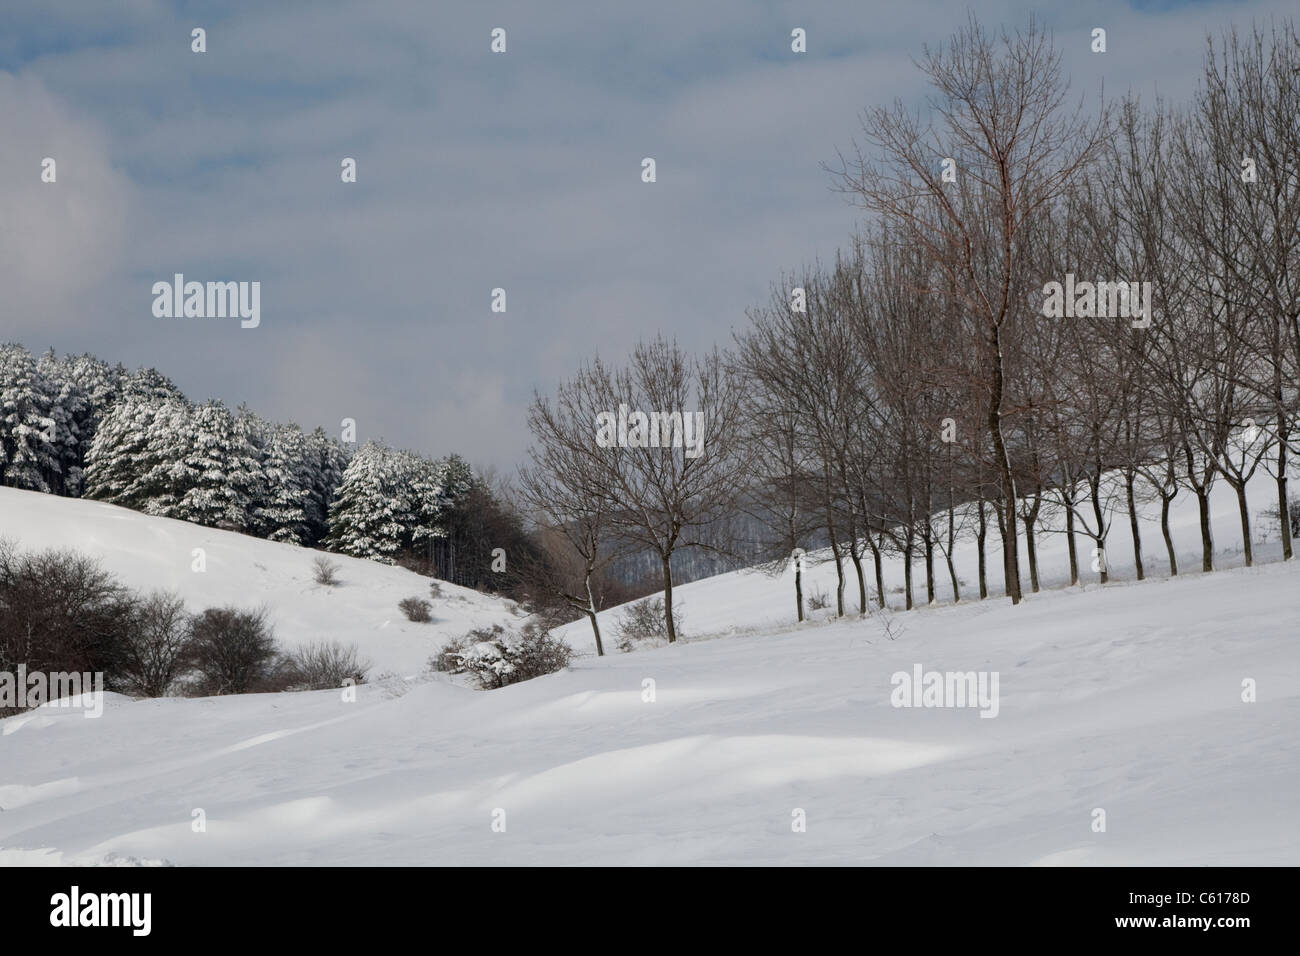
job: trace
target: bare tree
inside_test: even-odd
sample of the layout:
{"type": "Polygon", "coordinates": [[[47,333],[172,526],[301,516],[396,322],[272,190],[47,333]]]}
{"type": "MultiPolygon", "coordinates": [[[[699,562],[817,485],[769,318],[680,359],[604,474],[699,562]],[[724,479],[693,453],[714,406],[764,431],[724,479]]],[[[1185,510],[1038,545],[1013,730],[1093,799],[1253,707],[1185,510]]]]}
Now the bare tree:
{"type": "Polygon", "coordinates": [[[159,591],[142,598],[134,609],[123,650],[122,673],[132,690],[146,697],[160,697],[166,695],[186,667],[190,635],[190,619],[182,599],[177,595],[159,591]]]}
{"type": "Polygon", "coordinates": [[[675,344],[660,337],[635,345],[627,365],[610,374],[601,369],[592,379],[593,394],[604,406],[593,426],[593,437],[602,465],[599,489],[612,524],[622,539],[654,552],[659,558],[664,588],[665,622],[670,644],[677,637],[673,614],[673,554],[687,547],[726,552],[729,535],[719,532],[734,515],[747,470],[749,450],[744,443],[743,408],[739,383],[717,350],[694,359],[675,344]]]}
{"type": "Polygon", "coordinates": [[[1067,87],[1049,34],[1032,21],[1026,30],[990,37],[972,16],[945,47],[925,50],[920,66],[935,90],[929,104],[938,126],[925,126],[899,101],[891,108],[875,108],[864,116],[865,139],[881,153],[869,159],[859,148],[851,165],[841,155],[839,182],[865,208],[895,223],[923,246],[960,294],[983,380],[987,426],[1002,487],[1002,523],[1007,592],[1015,604],[1021,599],[1016,528],[1016,491],[1004,420],[1010,340],[1014,337],[1015,304],[1026,278],[1029,223],[1099,156],[1108,132],[1106,111],[1094,119],[1064,108],[1067,87]],[[944,172],[955,173],[955,182],[945,182],[944,172]]]}
{"type": "Polygon", "coordinates": [[[608,373],[598,361],[581,369],[575,378],[559,385],[554,403],[535,395],[529,414],[529,427],[535,441],[529,450],[530,465],[519,468],[519,495],[526,508],[531,511],[542,553],[520,571],[532,585],[560,598],[569,608],[586,616],[592,628],[598,655],[605,654],[597,613],[600,609],[592,583],[601,571],[621,553],[610,531],[611,509],[607,486],[606,458],[595,442],[596,421],[607,399],[608,373]],[[576,573],[565,573],[568,558],[576,559],[576,573]]]}

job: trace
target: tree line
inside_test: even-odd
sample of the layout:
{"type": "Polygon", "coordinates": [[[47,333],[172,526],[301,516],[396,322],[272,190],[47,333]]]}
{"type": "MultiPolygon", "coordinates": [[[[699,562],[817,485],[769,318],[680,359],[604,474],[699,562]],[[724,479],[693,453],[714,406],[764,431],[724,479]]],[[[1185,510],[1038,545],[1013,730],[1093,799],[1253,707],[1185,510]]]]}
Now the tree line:
{"type": "Polygon", "coordinates": [[[800,552],[825,544],[837,570],[837,613],[854,587],[860,613],[884,604],[883,557],[903,557],[905,605],[913,607],[914,565],[922,572],[927,603],[945,575],[956,599],[967,599],[952,560],[957,540],[973,537],[978,555],[978,598],[999,586],[1014,604],[1039,586],[1039,539],[1063,522],[1072,584],[1081,581],[1076,535],[1093,541],[1092,563],[1105,583],[1107,538],[1116,518],[1129,522],[1137,578],[1146,576],[1139,516],[1157,505],[1170,574],[1180,570],[1168,518],[1176,496],[1189,493],[1198,502],[1202,571],[1215,567],[1208,494],[1220,480],[1235,491],[1247,566],[1254,561],[1247,484],[1259,471],[1272,475],[1284,559],[1293,556],[1288,479],[1300,398],[1300,46],[1293,20],[1207,37],[1197,92],[1187,104],[1072,98],[1054,37],[1038,25],[991,34],[972,17],[944,45],[924,49],[916,64],[930,86],[924,112],[898,102],[866,110],[857,139],[824,167],[838,189],[863,212],[861,226],[834,258],[782,276],[727,349],[693,357],[663,337],[637,345],[623,366],[592,359],[551,395],[536,395],[529,420],[533,444],[520,477],[521,501],[555,559],[546,586],[589,620],[603,652],[591,583],[614,554],[632,545],[659,556],[669,641],[674,640],[672,554],[684,548],[762,547],[777,568],[795,560],[797,614],[803,619],[800,552]],[[704,453],[654,442],[637,425],[617,447],[596,441],[597,424],[621,406],[652,412],[703,412],[704,453]],[[758,520],[762,542],[727,532],[738,516],[758,520]],[[1000,583],[986,560],[990,537],[1001,545],[1000,583]]]}
{"type": "Polygon", "coordinates": [[[149,367],[132,372],[89,355],[57,356],[52,349],[36,358],[18,344],[0,345],[0,484],[35,491],[100,500],[159,516],[410,567],[467,586],[498,590],[509,584],[490,570],[490,551],[495,546],[523,551],[524,530],[487,483],[456,453],[435,460],[372,440],[357,448],[316,429],[267,421],[244,406],[231,410],[219,401],[191,402],[169,378],[149,367]]]}

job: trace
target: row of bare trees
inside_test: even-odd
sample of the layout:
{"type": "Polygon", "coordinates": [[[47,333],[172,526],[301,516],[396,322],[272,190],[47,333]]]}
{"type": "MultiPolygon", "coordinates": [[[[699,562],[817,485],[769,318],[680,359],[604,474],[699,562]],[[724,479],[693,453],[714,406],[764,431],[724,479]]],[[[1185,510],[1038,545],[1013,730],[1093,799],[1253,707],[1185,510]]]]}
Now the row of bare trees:
{"type": "Polygon", "coordinates": [[[1081,580],[1076,534],[1093,540],[1092,563],[1105,582],[1107,537],[1116,517],[1127,516],[1138,578],[1145,576],[1139,515],[1157,502],[1170,573],[1179,571],[1169,519],[1171,503],[1184,490],[1199,502],[1203,571],[1214,569],[1209,490],[1221,480],[1237,493],[1246,564],[1254,561],[1246,485],[1261,468],[1274,477],[1284,557],[1291,558],[1287,478],[1300,409],[1300,44],[1293,21],[1207,40],[1201,87],[1190,105],[1071,101],[1052,36],[1036,25],[991,36],[973,18],[943,47],[925,50],[918,64],[932,88],[925,115],[897,104],[864,113],[861,140],[830,169],[838,186],[867,213],[862,230],[834,260],[782,278],[728,351],[693,359],[662,339],[638,347],[623,370],[594,361],[531,412],[535,445],[522,484],[534,519],[578,557],[582,575],[567,574],[566,599],[597,626],[590,580],[618,546],[646,548],[660,556],[671,640],[672,555],[678,548],[719,545],[718,525],[743,514],[761,522],[772,554],[795,555],[797,612],[802,619],[801,552],[824,544],[837,569],[837,613],[853,587],[859,612],[884,603],[883,559],[902,556],[906,606],[913,606],[913,567],[923,569],[926,602],[934,602],[940,574],[958,601],[964,597],[952,557],[958,539],[973,536],[979,556],[978,597],[993,589],[985,556],[991,531],[1000,543],[1003,590],[1018,604],[1024,577],[1038,591],[1040,538],[1064,530],[1072,584],[1081,580]],[[704,454],[673,447],[599,447],[594,422],[620,407],[704,412],[704,454]],[[1043,308],[1052,282],[1077,295],[1058,316],[1043,308]],[[1029,568],[1019,566],[1022,534],[1029,568]]]}

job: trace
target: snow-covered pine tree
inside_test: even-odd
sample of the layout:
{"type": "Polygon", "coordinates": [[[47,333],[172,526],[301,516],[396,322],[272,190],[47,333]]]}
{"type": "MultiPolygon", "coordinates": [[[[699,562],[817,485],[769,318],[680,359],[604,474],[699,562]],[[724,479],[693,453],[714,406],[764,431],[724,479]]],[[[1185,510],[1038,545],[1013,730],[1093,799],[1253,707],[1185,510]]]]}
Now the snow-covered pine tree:
{"type": "Polygon", "coordinates": [[[79,382],[70,376],[67,364],[58,359],[52,348],[40,357],[37,364],[39,373],[44,380],[52,401],[48,416],[53,426],[48,430],[53,434],[52,450],[58,465],[46,478],[51,490],[57,494],[68,496],[80,496],[83,470],[81,433],[90,416],[90,399],[79,382]]]}
{"type": "Polygon", "coordinates": [[[144,367],[129,374],[121,384],[122,395],[161,400],[171,399],[188,402],[181,390],[166,376],[154,368],[144,367]]]}
{"type": "Polygon", "coordinates": [[[459,455],[453,453],[442,461],[444,509],[454,506],[465,499],[473,489],[477,480],[471,466],[459,455]]]}
{"type": "Polygon", "coordinates": [[[415,523],[412,529],[412,546],[415,551],[425,553],[432,561],[432,542],[445,536],[443,518],[448,501],[446,493],[447,466],[445,461],[436,462],[416,457],[411,464],[410,483],[413,515],[415,523]]]}
{"type": "Polygon", "coordinates": [[[262,423],[265,435],[262,463],[266,486],[265,497],[256,510],[256,533],[271,540],[299,544],[306,544],[310,533],[306,511],[317,469],[314,451],[308,438],[296,424],[274,425],[262,423]]]}
{"type": "Polygon", "coordinates": [[[189,407],[181,401],[136,395],[127,395],[115,402],[101,420],[87,453],[85,477],[85,496],[131,508],[169,516],[179,497],[180,476],[177,472],[178,463],[188,437],[189,407]]]}
{"type": "Polygon", "coordinates": [[[78,466],[84,470],[90,446],[99,423],[115,401],[119,398],[129,374],[123,365],[119,364],[113,366],[89,354],[74,356],[65,356],[57,361],[60,367],[60,377],[73,382],[84,397],[85,406],[74,411],[74,421],[77,426],[79,446],[78,451],[78,466]]]}
{"type": "Polygon", "coordinates": [[[249,531],[255,524],[254,512],[264,499],[266,488],[251,415],[235,415],[220,402],[212,400],[194,408],[189,417],[186,447],[168,446],[166,457],[172,457],[173,450],[180,453],[170,472],[178,479],[176,489],[179,494],[174,506],[168,502],[165,506],[167,516],[228,530],[249,531]]]}
{"type": "Polygon", "coordinates": [[[306,436],[311,451],[312,467],[308,498],[304,505],[307,524],[307,535],[304,544],[314,546],[328,536],[330,507],[342,483],[350,458],[349,450],[337,440],[327,435],[322,428],[318,427],[306,436]]]}
{"type": "Polygon", "coordinates": [[[0,345],[0,483],[8,486],[45,492],[52,492],[51,479],[58,483],[61,469],[57,446],[58,419],[50,384],[41,373],[36,360],[19,344],[0,345]]]}
{"type": "Polygon", "coordinates": [[[330,508],[330,531],[327,541],[332,549],[357,557],[364,557],[391,564],[409,545],[416,518],[412,510],[410,489],[405,484],[411,476],[410,456],[371,440],[355,453],[345,470],[340,488],[330,508]]]}

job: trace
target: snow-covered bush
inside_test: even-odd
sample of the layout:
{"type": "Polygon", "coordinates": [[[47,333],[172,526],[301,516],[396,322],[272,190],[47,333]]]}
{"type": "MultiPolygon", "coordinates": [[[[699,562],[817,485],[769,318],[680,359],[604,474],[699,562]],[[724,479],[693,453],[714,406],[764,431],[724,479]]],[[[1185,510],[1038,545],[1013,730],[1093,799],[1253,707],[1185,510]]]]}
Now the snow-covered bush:
{"type": "Polygon", "coordinates": [[[434,670],[471,675],[482,689],[494,689],[562,670],[568,666],[572,657],[572,649],[567,644],[530,623],[517,632],[507,629],[498,624],[488,628],[479,628],[450,643],[429,662],[434,670]]]}
{"type": "MultiPolygon", "coordinates": [[[[662,596],[653,596],[628,605],[617,617],[618,648],[627,653],[642,643],[654,643],[667,640],[668,634],[664,600],[662,596]]],[[[679,601],[673,608],[673,623],[675,633],[680,637],[682,633],[681,605],[679,601]]]]}
{"type": "Polygon", "coordinates": [[[422,623],[428,622],[432,620],[431,611],[432,606],[429,601],[416,597],[409,597],[400,601],[398,605],[408,620],[413,622],[422,623]]]}

